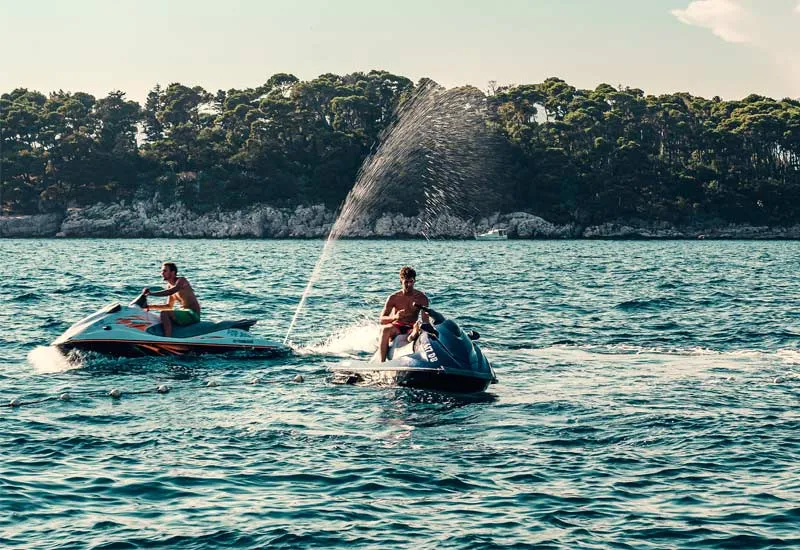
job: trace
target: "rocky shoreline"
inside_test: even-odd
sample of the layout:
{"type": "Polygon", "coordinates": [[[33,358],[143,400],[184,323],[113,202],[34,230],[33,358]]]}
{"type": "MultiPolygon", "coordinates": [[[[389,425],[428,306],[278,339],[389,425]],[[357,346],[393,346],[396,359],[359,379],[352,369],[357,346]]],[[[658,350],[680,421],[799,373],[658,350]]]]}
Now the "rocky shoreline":
{"type": "MultiPolygon", "coordinates": [[[[321,238],[328,234],[337,214],[321,205],[283,209],[257,204],[246,210],[196,213],[182,205],[164,206],[155,202],[136,202],[132,204],[98,204],[84,208],[72,208],[63,214],[0,217],[0,238],[39,238],[54,237],[77,238],[299,238],[304,239],[321,238]]],[[[745,224],[674,225],[670,223],[636,220],[585,226],[577,224],[557,225],[530,213],[516,212],[494,215],[477,220],[465,220],[449,215],[438,216],[432,224],[423,225],[418,218],[384,213],[377,218],[355,220],[344,232],[344,238],[447,238],[468,239],[493,227],[506,228],[510,238],[525,239],[800,239],[800,225],[785,227],[754,226],[745,224]]]]}

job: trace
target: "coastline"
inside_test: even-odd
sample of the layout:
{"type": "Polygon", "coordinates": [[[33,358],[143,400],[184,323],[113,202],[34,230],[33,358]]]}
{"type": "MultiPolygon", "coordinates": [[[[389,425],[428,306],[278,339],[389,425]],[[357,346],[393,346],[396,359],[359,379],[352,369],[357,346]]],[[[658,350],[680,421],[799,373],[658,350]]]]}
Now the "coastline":
{"type": "MultiPolygon", "coordinates": [[[[106,238],[319,239],[327,235],[336,218],[336,212],[321,205],[301,206],[294,208],[276,208],[266,205],[254,205],[247,209],[231,211],[193,212],[181,204],[164,206],[159,203],[142,201],[131,203],[96,204],[85,208],[72,208],[63,213],[11,216],[0,216],[0,238],[106,238]]],[[[528,212],[495,213],[476,220],[467,220],[447,214],[436,217],[433,222],[425,225],[416,217],[385,213],[376,217],[356,219],[344,231],[342,238],[381,239],[449,238],[454,239],[473,239],[474,235],[495,227],[505,228],[511,239],[562,239],[677,240],[800,240],[800,226],[754,226],[749,224],[715,223],[678,225],[663,221],[617,220],[594,225],[555,224],[528,212]]]]}

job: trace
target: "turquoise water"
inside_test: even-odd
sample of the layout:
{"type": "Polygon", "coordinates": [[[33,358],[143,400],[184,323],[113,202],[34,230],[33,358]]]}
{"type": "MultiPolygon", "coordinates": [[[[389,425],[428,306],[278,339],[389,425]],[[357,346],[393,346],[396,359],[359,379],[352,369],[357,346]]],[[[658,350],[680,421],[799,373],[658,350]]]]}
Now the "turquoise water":
{"type": "Polygon", "coordinates": [[[128,301],[145,286],[158,286],[160,262],[174,259],[196,288],[207,318],[258,317],[255,332],[282,341],[323,241],[12,240],[0,240],[0,405],[18,397],[25,405],[0,409],[0,547],[9,548],[413,547],[418,548],[787,548],[800,546],[800,320],[796,305],[800,246],[792,242],[488,242],[350,241],[338,243],[290,337],[297,354],[280,360],[237,358],[153,358],[115,360],[90,355],[67,361],[46,346],[74,321],[112,301],[128,301]],[[444,313],[482,334],[482,344],[501,381],[484,397],[471,399],[391,388],[332,385],[326,369],[350,357],[365,357],[374,350],[377,315],[387,294],[399,287],[396,272],[406,262],[419,268],[418,285],[444,313]],[[105,396],[112,387],[124,392],[118,401],[105,396]],[[152,391],[161,383],[173,388],[165,396],[152,391]],[[56,399],[63,391],[72,394],[70,402],[56,399]]]}

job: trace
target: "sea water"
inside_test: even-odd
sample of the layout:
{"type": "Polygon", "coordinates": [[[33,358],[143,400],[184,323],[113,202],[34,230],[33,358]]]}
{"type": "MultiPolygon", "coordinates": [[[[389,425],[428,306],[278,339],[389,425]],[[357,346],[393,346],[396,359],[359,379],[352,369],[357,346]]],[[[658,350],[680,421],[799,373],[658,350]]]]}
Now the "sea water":
{"type": "Polygon", "coordinates": [[[47,345],[73,322],[109,303],[130,301],[144,286],[158,287],[161,261],[174,261],[196,289],[206,319],[255,318],[257,335],[282,341],[324,241],[90,240],[0,240],[0,546],[7,548],[202,548],[221,547],[352,548],[787,548],[800,546],[800,315],[797,311],[799,247],[795,242],[425,241],[336,241],[291,335],[294,355],[276,360],[235,357],[110,359],[90,354],[64,358],[47,345]],[[481,334],[480,344],[495,367],[499,380],[484,396],[464,397],[387,387],[342,386],[331,383],[328,368],[350,358],[367,358],[377,345],[377,317],[388,294],[399,289],[398,269],[407,263],[418,269],[417,285],[441,312],[481,334]]]}

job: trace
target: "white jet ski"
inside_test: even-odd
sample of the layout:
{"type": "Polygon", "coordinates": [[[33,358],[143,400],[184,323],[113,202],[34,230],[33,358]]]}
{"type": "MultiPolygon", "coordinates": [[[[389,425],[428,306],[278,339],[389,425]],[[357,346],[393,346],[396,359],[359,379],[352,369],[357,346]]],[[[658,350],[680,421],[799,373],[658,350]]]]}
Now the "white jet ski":
{"type": "Polygon", "coordinates": [[[236,321],[209,322],[205,321],[185,326],[174,324],[172,336],[168,338],[164,336],[159,313],[146,311],[147,304],[146,297],[143,293],[127,306],[113,303],[75,323],[52,344],[65,353],[73,349],[97,352],[109,355],[128,357],[148,355],[173,355],[214,354],[234,352],[247,352],[247,356],[276,356],[291,353],[291,348],[281,343],[263,339],[250,333],[249,329],[258,321],[245,319],[236,321]]]}

